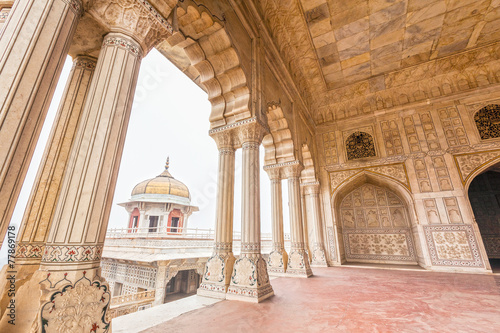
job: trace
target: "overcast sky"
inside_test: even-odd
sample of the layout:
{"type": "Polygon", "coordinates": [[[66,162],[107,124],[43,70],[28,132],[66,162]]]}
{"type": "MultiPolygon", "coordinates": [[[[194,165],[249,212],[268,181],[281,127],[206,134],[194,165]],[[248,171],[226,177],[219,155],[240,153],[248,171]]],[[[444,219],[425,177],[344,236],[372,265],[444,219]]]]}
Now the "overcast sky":
{"type": "MultiPolygon", "coordinates": [[[[191,214],[188,227],[215,228],[215,204],[217,180],[218,153],[215,141],[208,136],[209,125],[210,105],[207,94],[158,52],[154,48],[142,61],[140,72],[113,202],[108,228],[123,228],[128,226],[128,213],[116,203],[128,201],[134,186],[144,180],[156,177],[163,171],[167,156],[170,156],[170,171],[173,177],[185,183],[190,191],[193,205],[198,205],[201,211],[191,214]]],[[[68,56],[51,105],[11,222],[18,229],[45,146],[73,61],[68,56]]],[[[261,167],[261,226],[262,232],[271,233],[270,180],[261,167]]],[[[234,230],[241,230],[241,148],[236,155],[234,230]]],[[[285,180],[283,186],[285,232],[289,231],[287,189],[285,180]]],[[[0,264],[5,264],[7,247],[3,246],[0,252],[0,264]]],[[[263,162],[264,153],[261,145],[261,166],[263,162]]]]}

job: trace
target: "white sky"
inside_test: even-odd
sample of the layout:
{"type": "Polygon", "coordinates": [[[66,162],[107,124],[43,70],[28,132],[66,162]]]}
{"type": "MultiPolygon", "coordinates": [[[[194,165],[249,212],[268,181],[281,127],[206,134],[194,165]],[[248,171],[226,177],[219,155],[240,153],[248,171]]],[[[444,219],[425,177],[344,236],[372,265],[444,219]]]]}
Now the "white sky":
{"type": "MultiPolygon", "coordinates": [[[[193,205],[198,205],[201,211],[191,214],[188,227],[215,228],[215,206],[217,179],[218,153],[215,141],[208,136],[209,125],[210,105],[206,93],[158,52],[154,48],[142,61],[140,72],[113,202],[108,228],[124,228],[128,226],[128,213],[116,203],[128,201],[134,186],[141,181],[155,177],[163,171],[166,158],[170,156],[170,171],[173,177],[185,183],[190,191],[193,205]]],[[[52,125],[73,61],[68,57],[65,64],[24,184],[10,224],[16,225],[18,230],[52,125]]],[[[270,180],[261,167],[261,231],[266,233],[271,232],[270,180]]],[[[241,230],[241,150],[237,150],[236,158],[234,230],[241,230]]],[[[283,207],[285,231],[289,231],[287,184],[283,180],[283,207]]],[[[0,252],[0,265],[5,264],[7,246],[3,246],[0,252]]],[[[261,145],[261,166],[263,165],[264,150],[261,145]]]]}

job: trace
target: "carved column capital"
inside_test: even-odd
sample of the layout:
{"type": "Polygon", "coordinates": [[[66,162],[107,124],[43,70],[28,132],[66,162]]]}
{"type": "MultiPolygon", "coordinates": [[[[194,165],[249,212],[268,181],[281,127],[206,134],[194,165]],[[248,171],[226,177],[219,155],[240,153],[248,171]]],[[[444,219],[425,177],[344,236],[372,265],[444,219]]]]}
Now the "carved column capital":
{"type": "Polygon", "coordinates": [[[292,162],[283,163],[283,173],[286,178],[296,178],[300,177],[301,172],[304,168],[301,162],[297,160],[292,162]]]}
{"type": "Polygon", "coordinates": [[[283,175],[282,168],[278,166],[274,165],[268,165],[270,166],[265,166],[264,169],[272,182],[281,180],[283,175]]]}
{"type": "Polygon", "coordinates": [[[165,3],[161,13],[146,0],[111,0],[109,1],[92,1],[87,11],[93,18],[104,26],[107,31],[122,33],[134,39],[139,43],[144,55],[146,54],[161,40],[172,35],[173,31],[173,27],[166,19],[166,15],[168,16],[175,7],[170,7],[165,3]]]}
{"type": "Polygon", "coordinates": [[[115,33],[113,32],[106,35],[103,41],[103,47],[110,46],[114,46],[122,48],[126,50],[136,57],[141,58],[143,57],[143,51],[141,45],[137,41],[123,33],[115,33]]]}
{"type": "Polygon", "coordinates": [[[262,124],[262,123],[258,121],[253,121],[255,122],[250,122],[242,125],[237,128],[237,134],[239,141],[242,145],[246,143],[255,143],[259,145],[262,141],[263,137],[269,132],[266,126],[262,124]]]}
{"type": "Polygon", "coordinates": [[[74,58],[73,63],[73,67],[76,68],[91,70],[95,70],[97,59],[93,57],[85,56],[78,56],[74,58]]]}
{"type": "Polygon", "coordinates": [[[320,184],[317,180],[316,182],[310,182],[301,184],[301,186],[303,189],[304,196],[305,195],[316,195],[320,193],[320,184]]]}
{"type": "Polygon", "coordinates": [[[223,132],[218,132],[210,133],[210,135],[214,140],[216,143],[219,150],[220,151],[224,151],[222,150],[228,151],[228,152],[232,150],[234,154],[234,140],[232,131],[221,131],[223,132]]]}

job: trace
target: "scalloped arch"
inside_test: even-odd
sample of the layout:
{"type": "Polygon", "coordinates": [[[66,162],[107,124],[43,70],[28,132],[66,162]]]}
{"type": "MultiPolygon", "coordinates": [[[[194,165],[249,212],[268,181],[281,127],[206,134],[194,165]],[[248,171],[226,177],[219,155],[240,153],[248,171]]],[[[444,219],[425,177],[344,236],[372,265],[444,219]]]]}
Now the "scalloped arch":
{"type": "Polygon", "coordinates": [[[242,68],[239,56],[223,24],[203,7],[187,1],[178,3],[177,12],[179,30],[166,40],[171,47],[176,46],[184,50],[193,68],[199,73],[200,82],[205,88],[212,107],[209,119],[212,129],[252,117],[249,105],[251,97],[246,75],[242,68]]]}
{"type": "Polygon", "coordinates": [[[294,145],[291,132],[289,128],[288,123],[284,115],[283,111],[279,105],[272,105],[268,107],[267,115],[269,128],[271,133],[262,141],[266,152],[265,164],[267,165],[292,161],[296,160],[294,152],[294,145]]]}

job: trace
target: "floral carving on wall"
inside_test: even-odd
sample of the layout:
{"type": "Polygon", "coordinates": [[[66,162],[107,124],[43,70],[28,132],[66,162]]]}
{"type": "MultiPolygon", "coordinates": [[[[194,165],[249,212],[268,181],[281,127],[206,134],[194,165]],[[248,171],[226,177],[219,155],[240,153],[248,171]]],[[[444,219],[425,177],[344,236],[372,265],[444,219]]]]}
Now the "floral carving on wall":
{"type": "Polygon", "coordinates": [[[42,333],[51,332],[62,332],[66,333],[79,332],[91,332],[100,333],[109,332],[110,324],[105,318],[109,303],[111,297],[107,286],[99,281],[92,281],[87,278],[84,271],[84,276],[73,284],[68,284],[52,294],[48,302],[42,306],[41,315],[42,333]]]}
{"type": "Polygon", "coordinates": [[[432,264],[438,266],[453,266],[484,267],[472,227],[471,225],[429,225],[424,227],[425,236],[427,241],[432,264]]]}
{"type": "Polygon", "coordinates": [[[405,203],[394,193],[387,189],[369,184],[365,184],[355,189],[345,196],[340,205],[340,218],[342,226],[346,259],[358,259],[394,261],[416,261],[415,252],[411,235],[410,224],[405,203]]]}

